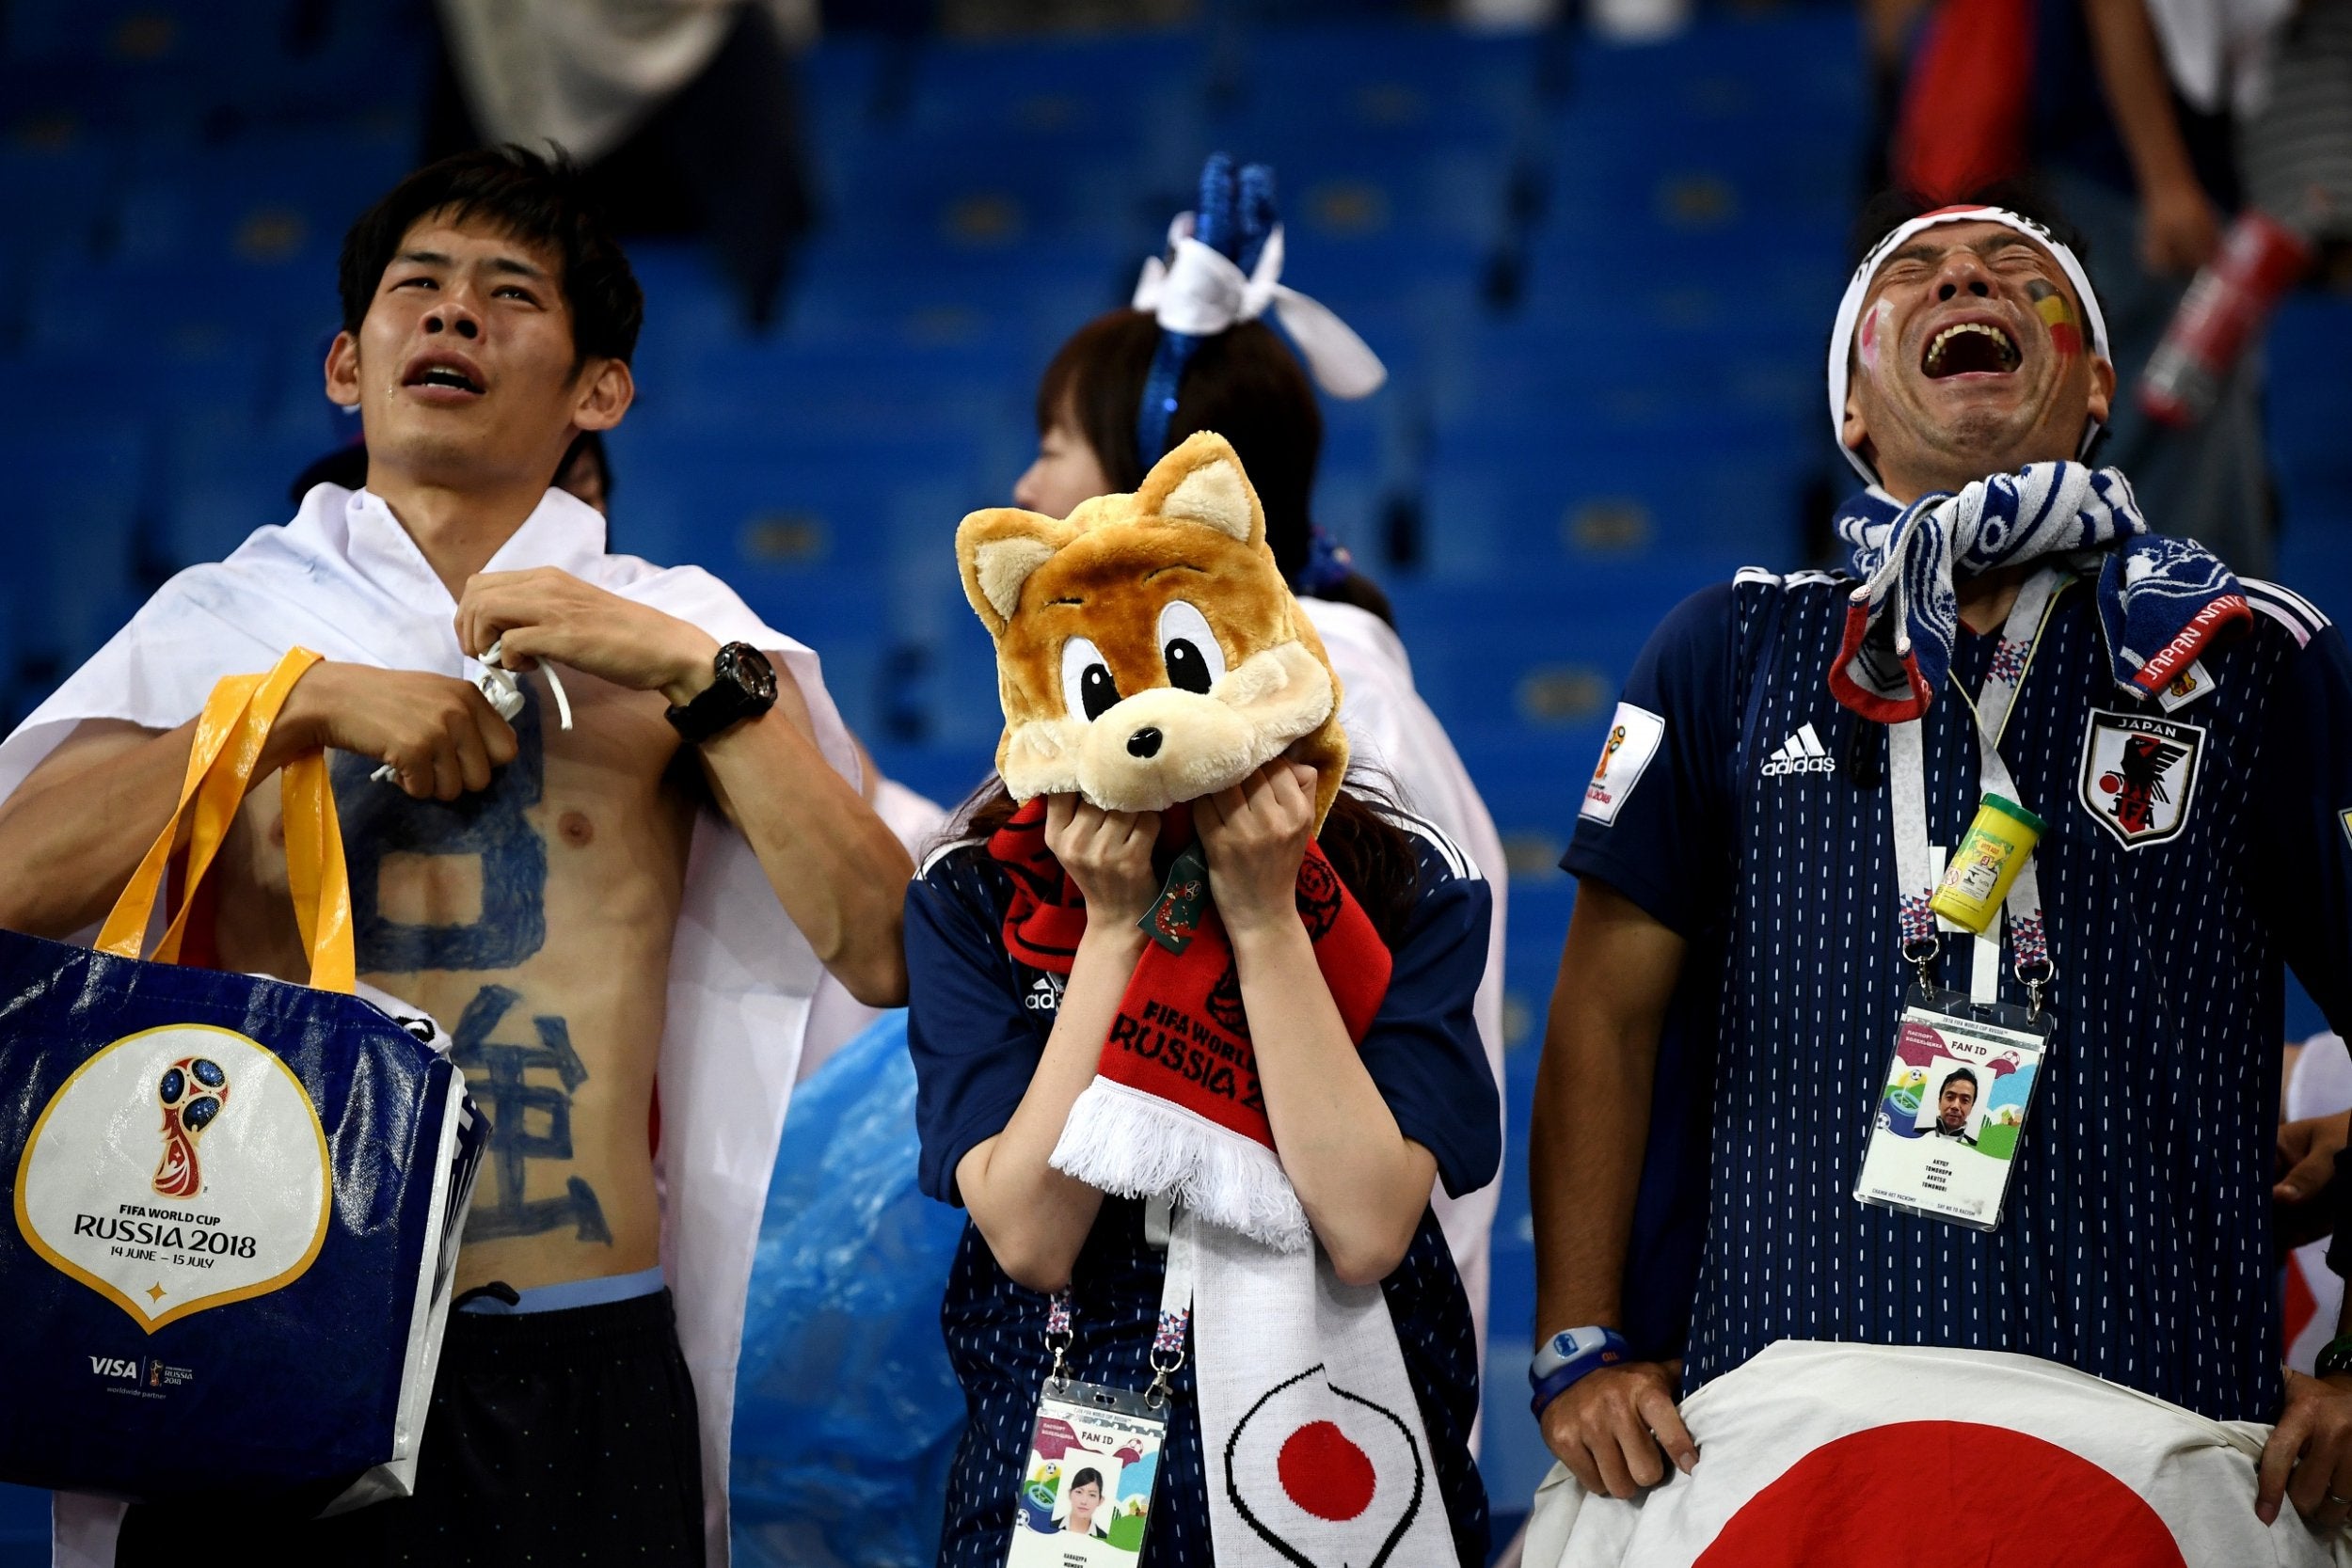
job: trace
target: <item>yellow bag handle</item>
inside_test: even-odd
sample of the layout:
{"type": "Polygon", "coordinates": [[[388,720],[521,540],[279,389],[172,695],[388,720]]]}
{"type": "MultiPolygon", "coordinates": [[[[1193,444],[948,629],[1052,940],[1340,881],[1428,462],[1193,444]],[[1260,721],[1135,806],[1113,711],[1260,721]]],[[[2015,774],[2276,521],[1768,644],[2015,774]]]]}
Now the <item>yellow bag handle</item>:
{"type": "MultiPolygon", "coordinates": [[[[140,950],[183,819],[191,825],[184,898],[151,958],[164,963],[178,961],[188,911],[235,817],[274,723],[294,684],[321,657],[299,647],[291,649],[267,674],[226,677],[215,686],[198,723],[179,802],[100,930],[96,950],[135,959],[140,950]]],[[[292,760],[279,770],[290,884],[314,989],[352,992],[356,977],[349,882],[324,752],[314,750],[292,760]]]]}

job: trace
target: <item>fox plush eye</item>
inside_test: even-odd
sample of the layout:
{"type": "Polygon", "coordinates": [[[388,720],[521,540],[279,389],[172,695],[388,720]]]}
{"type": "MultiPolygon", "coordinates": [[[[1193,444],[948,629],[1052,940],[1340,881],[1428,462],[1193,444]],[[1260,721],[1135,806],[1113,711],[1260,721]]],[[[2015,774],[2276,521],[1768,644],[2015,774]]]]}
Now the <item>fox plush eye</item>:
{"type": "Polygon", "coordinates": [[[1172,600],[1164,607],[1158,624],[1158,639],[1171,687],[1204,695],[1227,673],[1223,651],[1200,610],[1187,601],[1172,600]]]}
{"type": "Polygon", "coordinates": [[[1061,676],[1066,713],[1074,717],[1082,714],[1089,722],[1120,700],[1107,665],[1094,643],[1089,640],[1079,636],[1066,641],[1062,647],[1061,676]]]}

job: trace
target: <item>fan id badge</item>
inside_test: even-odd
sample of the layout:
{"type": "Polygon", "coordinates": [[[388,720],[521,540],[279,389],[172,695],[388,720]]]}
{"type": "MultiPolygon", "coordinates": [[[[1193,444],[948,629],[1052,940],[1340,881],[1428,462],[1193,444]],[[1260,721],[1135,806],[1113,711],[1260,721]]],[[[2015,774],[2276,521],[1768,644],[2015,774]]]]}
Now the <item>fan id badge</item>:
{"type": "Polygon", "coordinates": [[[1876,1095],[1871,1128],[1854,1196],[1861,1202],[1990,1231],[1997,1227],[2055,1024],[2049,1014],[2008,1005],[1972,1003],[1965,993],[1913,985],[1906,996],[1894,1051],[1876,1095]]]}
{"type": "Polygon", "coordinates": [[[1167,1422],[1167,1397],[1051,1377],[1042,1387],[1024,1468],[1006,1568],[1135,1568],[1145,1539],[1167,1422]]]}

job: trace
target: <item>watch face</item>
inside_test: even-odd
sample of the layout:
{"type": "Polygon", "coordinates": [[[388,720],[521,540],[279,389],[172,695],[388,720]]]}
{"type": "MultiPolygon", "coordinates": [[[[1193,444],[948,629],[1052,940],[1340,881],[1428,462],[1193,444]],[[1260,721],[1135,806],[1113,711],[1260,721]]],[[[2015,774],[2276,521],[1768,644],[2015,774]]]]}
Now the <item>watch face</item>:
{"type": "Polygon", "coordinates": [[[735,684],[755,700],[764,703],[772,702],[776,692],[776,678],[772,666],[761,653],[746,643],[728,643],[721,649],[716,670],[721,678],[735,684]]]}

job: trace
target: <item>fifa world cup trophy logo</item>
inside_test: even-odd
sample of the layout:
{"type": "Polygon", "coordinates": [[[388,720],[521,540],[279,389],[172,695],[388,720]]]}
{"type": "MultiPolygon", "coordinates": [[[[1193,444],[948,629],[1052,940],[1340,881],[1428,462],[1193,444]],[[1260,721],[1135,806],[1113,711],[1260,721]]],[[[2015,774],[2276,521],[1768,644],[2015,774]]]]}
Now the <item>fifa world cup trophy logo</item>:
{"type": "Polygon", "coordinates": [[[1593,781],[1597,783],[1604,779],[1615,753],[1625,742],[1627,733],[1625,724],[1618,724],[1613,727],[1606,741],[1601,758],[1594,772],[1593,781]]]}
{"type": "Polygon", "coordinates": [[[219,1115],[229,1092],[226,1072],[215,1063],[203,1057],[179,1059],[162,1075],[158,1093],[164,1111],[162,1132],[165,1151],[151,1183],[154,1192],[166,1197],[183,1199],[194,1196],[202,1187],[196,1145],[200,1135],[219,1115]]]}

